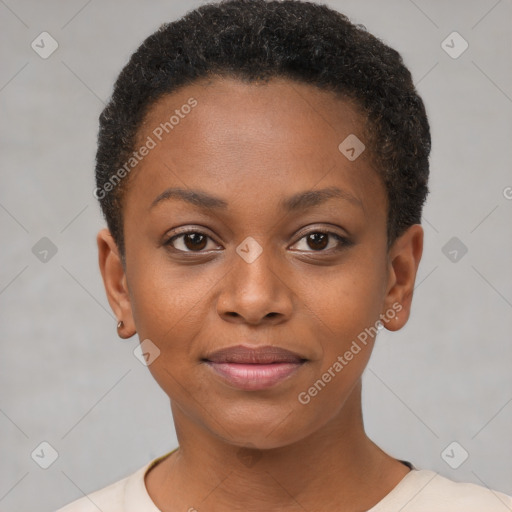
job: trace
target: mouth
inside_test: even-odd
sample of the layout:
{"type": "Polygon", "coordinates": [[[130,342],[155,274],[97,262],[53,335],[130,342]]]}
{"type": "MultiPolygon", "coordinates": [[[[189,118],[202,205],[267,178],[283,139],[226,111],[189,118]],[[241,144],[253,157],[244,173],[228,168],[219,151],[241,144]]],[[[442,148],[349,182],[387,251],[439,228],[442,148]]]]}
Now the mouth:
{"type": "Polygon", "coordinates": [[[253,348],[239,345],[214,352],[202,361],[227,383],[239,389],[248,390],[263,390],[274,386],[291,376],[305,363],[307,359],[291,351],[275,346],[269,346],[253,348]]]}

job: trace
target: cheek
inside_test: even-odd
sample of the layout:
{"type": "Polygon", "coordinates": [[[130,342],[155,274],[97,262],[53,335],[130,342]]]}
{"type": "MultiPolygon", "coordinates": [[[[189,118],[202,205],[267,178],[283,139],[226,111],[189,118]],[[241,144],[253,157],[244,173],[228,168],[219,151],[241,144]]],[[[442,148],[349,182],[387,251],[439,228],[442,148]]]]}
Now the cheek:
{"type": "Polygon", "coordinates": [[[301,290],[297,290],[297,294],[306,310],[310,310],[310,321],[317,324],[318,329],[324,336],[326,345],[340,350],[366,328],[374,325],[379,318],[383,301],[383,270],[372,263],[368,265],[358,256],[354,256],[351,260],[333,270],[328,274],[315,279],[314,287],[305,282],[301,290]]]}
{"type": "Polygon", "coordinates": [[[158,357],[154,358],[148,368],[153,377],[165,393],[178,403],[190,403],[192,395],[197,396],[208,390],[201,391],[201,381],[192,377],[199,364],[196,339],[201,335],[202,322],[206,316],[205,307],[205,295],[209,287],[203,278],[203,285],[190,278],[186,270],[179,273],[170,271],[169,266],[152,264],[153,265],[141,265],[137,270],[137,277],[130,287],[131,293],[132,309],[139,339],[143,343],[147,338],[158,347],[158,357]]]}
{"type": "Polygon", "coordinates": [[[200,386],[196,379],[191,378],[199,364],[197,345],[194,341],[199,335],[207,314],[205,310],[208,292],[214,284],[216,275],[200,272],[199,266],[190,265],[179,266],[170,262],[164,248],[156,248],[146,241],[142,242],[136,238],[136,230],[126,231],[127,279],[132,313],[138,337],[142,347],[145,340],[149,340],[158,348],[153,350],[159,355],[152,359],[148,368],[153,377],[166,394],[179,402],[186,403],[191,401],[190,394],[196,393],[191,389],[200,386]]]}
{"type": "Polygon", "coordinates": [[[307,307],[311,321],[316,324],[316,341],[321,347],[321,358],[312,365],[310,374],[296,394],[296,399],[301,408],[303,414],[320,424],[337,415],[354,389],[370,359],[375,337],[378,332],[378,323],[381,303],[375,289],[377,274],[357,273],[354,268],[348,277],[339,272],[337,279],[331,280],[322,287],[315,288],[315,293],[309,295],[307,307]]]}
{"type": "Polygon", "coordinates": [[[322,354],[319,366],[316,369],[317,379],[322,379],[330,390],[326,395],[331,393],[341,395],[355,383],[368,363],[378,330],[383,298],[381,293],[383,280],[383,269],[371,261],[365,261],[364,255],[359,255],[337,268],[330,276],[315,285],[314,290],[307,294],[305,309],[310,311],[310,319],[314,324],[318,342],[321,346],[322,354]]]}
{"type": "Polygon", "coordinates": [[[176,358],[180,352],[186,354],[188,347],[193,345],[192,340],[201,327],[201,318],[204,318],[206,297],[210,286],[208,275],[199,280],[194,278],[194,271],[191,267],[177,271],[171,269],[169,265],[154,261],[150,264],[142,262],[138,265],[133,266],[133,278],[130,285],[131,304],[138,335],[141,340],[148,338],[160,347],[162,353],[172,353],[176,358]]]}

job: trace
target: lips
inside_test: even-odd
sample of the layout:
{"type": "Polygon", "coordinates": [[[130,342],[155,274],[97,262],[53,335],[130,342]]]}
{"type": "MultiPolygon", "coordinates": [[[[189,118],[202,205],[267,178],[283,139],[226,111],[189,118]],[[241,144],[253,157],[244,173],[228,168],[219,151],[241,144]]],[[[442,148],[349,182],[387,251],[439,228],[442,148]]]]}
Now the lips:
{"type": "Polygon", "coordinates": [[[249,391],[263,390],[274,386],[296,373],[307,360],[294,352],[275,346],[269,346],[253,348],[240,345],[219,350],[209,355],[203,360],[213,371],[216,377],[220,377],[223,381],[236,388],[249,391]]]}
{"type": "Polygon", "coordinates": [[[275,346],[268,346],[253,348],[239,345],[219,350],[209,355],[206,360],[211,362],[218,363],[258,364],[289,363],[302,363],[305,359],[297,354],[288,350],[275,346]]]}

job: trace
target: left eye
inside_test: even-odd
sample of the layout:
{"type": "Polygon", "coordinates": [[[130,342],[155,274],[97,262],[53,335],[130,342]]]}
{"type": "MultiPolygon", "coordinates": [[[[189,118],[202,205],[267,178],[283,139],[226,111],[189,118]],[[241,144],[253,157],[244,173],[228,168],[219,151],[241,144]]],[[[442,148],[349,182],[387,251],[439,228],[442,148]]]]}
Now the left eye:
{"type": "Polygon", "coordinates": [[[309,233],[301,238],[297,243],[298,244],[303,240],[310,248],[300,248],[297,250],[313,250],[313,252],[320,252],[327,250],[334,248],[335,250],[340,249],[344,246],[349,244],[349,240],[342,236],[332,232],[315,231],[309,233]],[[328,247],[330,238],[335,240],[334,247],[328,247]]]}

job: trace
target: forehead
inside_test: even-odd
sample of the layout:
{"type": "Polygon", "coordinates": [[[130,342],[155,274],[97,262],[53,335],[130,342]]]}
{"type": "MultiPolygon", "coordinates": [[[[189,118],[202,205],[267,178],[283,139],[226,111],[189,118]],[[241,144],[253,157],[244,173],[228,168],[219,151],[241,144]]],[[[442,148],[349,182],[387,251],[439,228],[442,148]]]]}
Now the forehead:
{"type": "MultiPolygon", "coordinates": [[[[264,143],[285,148],[299,141],[304,152],[314,151],[314,145],[327,146],[331,141],[343,140],[348,133],[357,132],[362,139],[365,120],[352,100],[337,97],[331,92],[322,90],[314,86],[281,78],[274,78],[267,82],[243,82],[234,78],[217,77],[201,80],[162,97],[151,106],[138,132],[139,140],[151,134],[158,138],[160,125],[170,121],[173,127],[167,126],[169,133],[162,127],[162,137],[171,133],[176,142],[182,142],[191,135],[190,131],[194,131],[193,139],[185,142],[214,142],[229,146],[235,150],[242,150],[258,143],[264,143]],[[194,99],[198,103],[192,110],[186,106],[194,99]],[[310,138],[310,144],[304,145],[304,137],[310,138]],[[325,139],[325,144],[321,144],[321,139],[325,139]]],[[[337,150],[337,145],[332,149],[337,150]]]]}
{"type": "Polygon", "coordinates": [[[365,120],[353,102],[335,97],[333,93],[305,84],[284,79],[274,79],[264,83],[246,83],[233,78],[215,78],[200,81],[164,96],[152,105],[138,131],[137,148],[150,142],[152,148],[137,166],[132,181],[137,185],[129,188],[149,205],[164,188],[171,186],[199,189],[233,190],[260,193],[271,188],[272,193],[284,195],[317,187],[342,185],[363,201],[375,203],[376,196],[382,196],[382,184],[371,166],[369,151],[364,150],[356,160],[350,161],[338,148],[349,136],[364,140],[365,120]]]}

